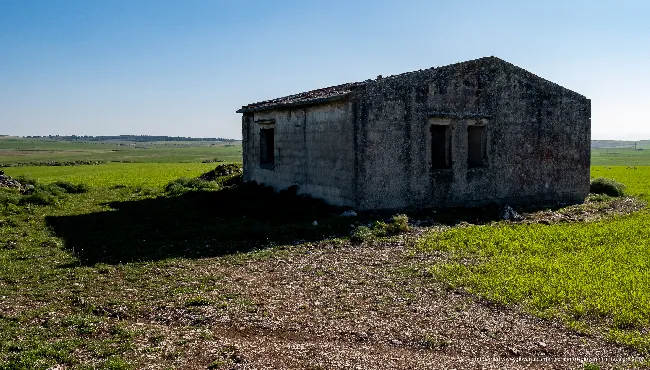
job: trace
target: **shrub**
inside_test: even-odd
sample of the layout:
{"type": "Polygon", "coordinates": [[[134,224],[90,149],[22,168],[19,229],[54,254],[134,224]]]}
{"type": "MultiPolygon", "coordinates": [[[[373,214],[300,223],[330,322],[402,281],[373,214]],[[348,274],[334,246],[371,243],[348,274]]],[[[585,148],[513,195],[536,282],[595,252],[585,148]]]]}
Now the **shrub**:
{"type": "Polygon", "coordinates": [[[200,179],[209,181],[213,181],[220,177],[230,176],[237,175],[242,173],[242,167],[240,164],[231,163],[227,164],[220,164],[214,169],[203,174],[199,176],[200,179]]]}
{"type": "Polygon", "coordinates": [[[404,214],[399,214],[393,216],[389,225],[387,229],[388,233],[394,235],[409,231],[408,216],[404,214]]]}
{"type": "Polygon", "coordinates": [[[69,182],[63,181],[58,181],[51,184],[58,187],[62,189],[67,193],[74,194],[84,193],[88,192],[89,188],[87,185],[83,184],[76,184],[76,185],[69,182]]]}
{"type": "Polygon", "coordinates": [[[352,232],[350,237],[351,241],[359,243],[367,241],[372,240],[375,236],[373,232],[369,227],[365,226],[357,226],[352,232]]]}
{"type": "Polygon", "coordinates": [[[605,178],[597,178],[590,181],[590,193],[599,194],[603,194],[614,197],[619,197],[625,195],[625,185],[614,180],[605,178]]]}
{"type": "Polygon", "coordinates": [[[188,191],[195,190],[203,190],[214,189],[218,188],[218,184],[212,183],[209,181],[197,178],[181,178],[170,181],[165,187],[165,192],[175,195],[181,194],[188,191]]]}
{"type": "Polygon", "coordinates": [[[0,191],[0,205],[6,206],[10,204],[14,204],[15,205],[19,203],[20,199],[20,195],[15,191],[11,191],[7,189],[1,189],[4,191],[0,191]]]}
{"type": "Polygon", "coordinates": [[[37,181],[29,176],[23,175],[16,178],[23,186],[30,185],[35,186],[37,185],[37,181]]]}
{"type": "Polygon", "coordinates": [[[386,223],[382,221],[374,221],[371,225],[372,230],[374,234],[375,235],[381,237],[385,236],[389,234],[389,225],[386,223]]]}
{"type": "Polygon", "coordinates": [[[56,204],[59,198],[54,194],[43,189],[38,189],[29,194],[24,196],[20,199],[19,204],[22,205],[28,204],[39,205],[47,205],[56,204]]]}

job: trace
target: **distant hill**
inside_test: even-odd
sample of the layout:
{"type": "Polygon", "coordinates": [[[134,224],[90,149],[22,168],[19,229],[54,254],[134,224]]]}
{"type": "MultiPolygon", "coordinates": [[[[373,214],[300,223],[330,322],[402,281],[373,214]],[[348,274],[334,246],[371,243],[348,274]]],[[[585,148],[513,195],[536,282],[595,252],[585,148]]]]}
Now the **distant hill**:
{"type": "Polygon", "coordinates": [[[591,149],[604,148],[613,148],[650,149],[650,140],[629,141],[619,140],[591,140],[591,149]]]}
{"type": "Polygon", "coordinates": [[[182,137],[162,136],[140,135],[128,135],[106,136],[91,136],[85,135],[81,136],[73,135],[49,135],[47,136],[26,136],[26,138],[38,138],[62,141],[118,141],[141,142],[166,141],[207,141],[230,142],[239,141],[239,140],[223,138],[204,138],[182,137]]]}

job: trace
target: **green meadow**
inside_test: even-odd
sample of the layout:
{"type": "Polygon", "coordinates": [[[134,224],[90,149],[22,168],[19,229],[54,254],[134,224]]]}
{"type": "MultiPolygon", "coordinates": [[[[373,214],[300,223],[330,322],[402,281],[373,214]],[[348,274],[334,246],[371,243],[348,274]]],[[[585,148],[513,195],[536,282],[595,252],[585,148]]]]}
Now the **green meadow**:
{"type": "Polygon", "coordinates": [[[10,167],[4,169],[5,173],[13,177],[25,176],[35,178],[44,183],[49,183],[57,181],[66,181],[76,183],[83,183],[98,188],[123,185],[130,186],[160,187],[171,180],[181,177],[195,177],[215,167],[216,163],[108,163],[97,165],[61,166],[32,166],[10,167]]]}
{"type": "Polygon", "coordinates": [[[38,164],[51,161],[63,162],[80,161],[120,161],[146,163],[170,163],[212,161],[241,162],[241,142],[202,142],[180,141],[138,142],[118,141],[82,142],[58,141],[42,138],[30,138],[0,137],[0,166],[15,164],[38,164]]]}

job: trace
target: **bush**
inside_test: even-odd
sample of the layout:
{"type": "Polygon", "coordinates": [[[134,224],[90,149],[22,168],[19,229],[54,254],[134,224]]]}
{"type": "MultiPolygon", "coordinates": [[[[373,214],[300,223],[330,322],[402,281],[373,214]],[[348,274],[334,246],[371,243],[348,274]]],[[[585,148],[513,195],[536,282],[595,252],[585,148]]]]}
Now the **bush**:
{"type": "Polygon", "coordinates": [[[374,221],[371,225],[372,230],[375,236],[381,237],[385,236],[389,234],[389,225],[386,223],[382,221],[374,221]]]}
{"type": "Polygon", "coordinates": [[[76,184],[76,185],[69,182],[63,181],[58,181],[51,184],[58,187],[64,190],[66,193],[75,194],[85,193],[88,192],[89,188],[87,185],[83,184],[76,184]]]}
{"type": "Polygon", "coordinates": [[[30,177],[25,175],[22,175],[15,179],[18,180],[23,186],[30,185],[35,186],[37,185],[37,181],[34,179],[30,177]]]}
{"type": "Polygon", "coordinates": [[[387,229],[388,233],[394,235],[409,231],[408,216],[404,214],[399,214],[393,216],[389,225],[387,229]]]}
{"type": "Polygon", "coordinates": [[[614,180],[605,178],[597,178],[590,181],[590,193],[597,194],[603,194],[614,197],[619,197],[625,195],[625,185],[614,180]]]}
{"type": "Polygon", "coordinates": [[[219,184],[212,183],[208,181],[197,178],[180,178],[170,181],[165,187],[165,192],[175,195],[181,194],[188,191],[195,190],[202,190],[217,189],[219,184]]]}
{"type": "Polygon", "coordinates": [[[1,189],[0,192],[0,205],[1,205],[5,206],[9,204],[13,204],[15,205],[19,203],[21,197],[17,190],[11,189],[1,189]]]}
{"type": "Polygon", "coordinates": [[[220,177],[223,177],[237,175],[242,173],[242,167],[240,164],[230,163],[228,164],[221,164],[217,166],[212,170],[202,174],[198,177],[203,180],[212,181],[216,180],[220,177]]]}
{"type": "Polygon", "coordinates": [[[369,226],[357,226],[352,232],[350,236],[351,241],[356,242],[363,242],[371,240],[377,237],[382,237],[396,235],[409,231],[408,216],[404,214],[393,215],[391,219],[391,223],[387,223],[382,221],[374,221],[369,226]]]}
{"type": "Polygon", "coordinates": [[[39,205],[47,205],[56,204],[58,201],[58,196],[46,190],[42,189],[38,189],[29,194],[24,196],[20,199],[19,204],[22,205],[28,204],[39,205]]]}
{"type": "Polygon", "coordinates": [[[369,227],[365,226],[357,226],[352,232],[350,237],[351,241],[359,243],[367,241],[374,239],[375,236],[373,232],[369,227]]]}

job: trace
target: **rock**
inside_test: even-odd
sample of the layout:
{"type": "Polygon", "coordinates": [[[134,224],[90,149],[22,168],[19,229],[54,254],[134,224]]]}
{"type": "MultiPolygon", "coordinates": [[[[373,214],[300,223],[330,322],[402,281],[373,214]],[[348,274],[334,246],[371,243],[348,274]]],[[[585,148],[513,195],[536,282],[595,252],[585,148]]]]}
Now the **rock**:
{"type": "Polygon", "coordinates": [[[402,345],[402,341],[401,341],[397,339],[393,339],[389,342],[391,342],[391,344],[396,345],[402,345]]]}
{"type": "Polygon", "coordinates": [[[313,226],[318,226],[318,222],[317,221],[313,221],[312,225],[313,223],[313,226]]]}
{"type": "Polygon", "coordinates": [[[513,208],[508,205],[506,205],[500,210],[499,214],[499,218],[503,220],[512,221],[519,221],[523,219],[523,217],[516,212],[513,208]]]}
{"type": "Polygon", "coordinates": [[[22,190],[26,187],[22,184],[22,183],[17,180],[14,179],[9,176],[2,174],[0,174],[0,187],[9,188],[14,188],[22,190]]]}
{"type": "Polygon", "coordinates": [[[353,210],[348,210],[344,212],[339,216],[344,217],[356,217],[357,215],[357,213],[353,210]]]}
{"type": "Polygon", "coordinates": [[[508,352],[513,355],[518,356],[520,355],[520,351],[516,348],[514,347],[510,347],[509,349],[508,347],[508,352]]]}

